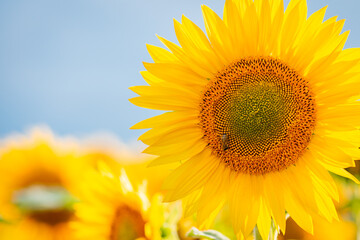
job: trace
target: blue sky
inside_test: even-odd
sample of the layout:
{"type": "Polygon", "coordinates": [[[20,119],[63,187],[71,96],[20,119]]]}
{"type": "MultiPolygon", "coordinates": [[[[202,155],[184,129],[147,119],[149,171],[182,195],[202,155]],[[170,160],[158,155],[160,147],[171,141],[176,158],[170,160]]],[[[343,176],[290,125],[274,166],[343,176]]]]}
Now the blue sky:
{"type": "MultiPolygon", "coordinates": [[[[142,62],[151,60],[147,52],[145,43],[161,46],[155,35],[159,35],[176,42],[172,18],[180,19],[183,13],[203,28],[203,21],[201,15],[201,4],[208,5],[221,15],[224,1],[217,0],[185,0],[181,1],[169,0],[135,0],[131,1],[115,0],[64,0],[60,1],[38,0],[1,0],[0,5],[0,90],[0,137],[15,132],[21,132],[32,126],[41,124],[47,125],[59,134],[70,134],[81,136],[101,131],[111,132],[125,141],[132,141],[140,135],[141,131],[129,130],[130,126],[143,119],[156,115],[157,111],[144,109],[131,105],[127,99],[136,96],[127,87],[145,84],[138,71],[144,70],[142,62]]],[[[346,47],[360,47],[360,17],[358,13],[360,0],[309,0],[308,4],[309,14],[328,4],[327,18],[335,15],[347,19],[344,30],[351,30],[346,47]]]]}

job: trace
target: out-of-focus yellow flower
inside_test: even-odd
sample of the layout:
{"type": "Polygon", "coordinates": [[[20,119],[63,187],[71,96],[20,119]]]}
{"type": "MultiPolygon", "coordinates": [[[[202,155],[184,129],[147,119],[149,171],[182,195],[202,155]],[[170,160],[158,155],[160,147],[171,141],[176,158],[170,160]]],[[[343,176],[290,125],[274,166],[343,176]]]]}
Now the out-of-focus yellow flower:
{"type": "Polygon", "coordinates": [[[335,221],[333,221],[332,224],[321,218],[315,218],[314,221],[314,234],[313,236],[309,236],[305,239],[310,240],[340,240],[338,239],[345,240],[354,240],[356,237],[356,227],[355,223],[347,220],[335,221]]]}
{"type": "Polygon", "coordinates": [[[120,168],[119,174],[116,174],[116,169],[110,168],[106,163],[98,162],[98,171],[95,170],[89,171],[85,181],[81,197],[82,202],[78,203],[75,208],[78,220],[73,223],[73,227],[77,232],[78,239],[111,240],[120,239],[124,240],[131,239],[149,239],[153,240],[162,239],[175,239],[170,226],[166,226],[166,214],[169,214],[165,206],[161,204],[162,196],[156,193],[149,199],[146,193],[146,186],[145,182],[135,190],[127,175],[125,170],[120,168]]]}
{"type": "Polygon", "coordinates": [[[31,136],[22,136],[12,137],[4,141],[0,150],[0,176],[2,176],[0,183],[0,215],[7,222],[0,225],[0,239],[33,240],[43,240],[72,239],[72,232],[69,227],[69,223],[74,217],[72,206],[74,199],[73,195],[77,190],[77,183],[83,166],[76,154],[76,149],[72,145],[59,140],[55,140],[51,132],[37,129],[32,131],[31,136]]]}
{"type": "Polygon", "coordinates": [[[124,168],[132,184],[135,186],[142,184],[145,178],[147,182],[147,194],[152,195],[158,193],[164,193],[162,186],[164,180],[178,164],[163,166],[152,167],[151,162],[154,158],[148,155],[141,154],[142,147],[137,144],[126,144],[119,140],[117,137],[110,134],[94,134],[82,140],[79,140],[82,151],[82,158],[92,166],[92,168],[96,168],[98,163],[102,162],[109,166],[115,174],[120,174],[120,169],[124,168]],[[118,168],[120,164],[121,168],[118,168]]]}
{"type": "Polygon", "coordinates": [[[131,155],[120,152],[115,149],[112,151],[104,151],[92,149],[88,149],[83,155],[84,161],[89,163],[94,169],[100,161],[107,164],[112,170],[115,174],[120,174],[120,170],[119,166],[121,166],[126,172],[133,185],[136,186],[142,183],[146,178],[147,184],[147,194],[152,195],[158,193],[164,193],[162,186],[164,180],[172,170],[168,166],[152,167],[148,167],[153,158],[143,155],[135,154],[135,153],[131,155]]]}
{"type": "Polygon", "coordinates": [[[303,240],[353,240],[356,238],[356,227],[355,223],[350,221],[344,220],[329,222],[321,218],[317,217],[318,218],[314,218],[314,235],[309,234],[302,229],[295,223],[293,219],[289,218],[287,221],[286,231],[285,235],[279,235],[278,240],[292,239],[303,240]]]}

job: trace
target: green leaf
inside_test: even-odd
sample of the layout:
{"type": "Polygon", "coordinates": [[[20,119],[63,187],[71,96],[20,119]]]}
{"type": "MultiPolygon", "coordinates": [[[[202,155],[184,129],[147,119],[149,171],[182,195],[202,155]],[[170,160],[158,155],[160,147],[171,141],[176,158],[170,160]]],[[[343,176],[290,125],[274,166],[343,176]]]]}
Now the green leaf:
{"type": "Polygon", "coordinates": [[[201,231],[194,227],[193,226],[187,234],[187,237],[198,238],[202,238],[214,240],[231,240],[219,232],[214,230],[209,230],[201,231]]]}

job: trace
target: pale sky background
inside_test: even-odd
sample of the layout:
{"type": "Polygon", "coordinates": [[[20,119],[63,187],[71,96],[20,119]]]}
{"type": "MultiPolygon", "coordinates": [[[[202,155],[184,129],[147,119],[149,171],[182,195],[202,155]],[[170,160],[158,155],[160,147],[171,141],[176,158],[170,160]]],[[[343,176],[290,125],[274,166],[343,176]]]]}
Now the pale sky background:
{"type": "MultiPolygon", "coordinates": [[[[16,132],[22,132],[29,128],[40,124],[49,126],[55,133],[78,136],[82,136],[96,132],[111,132],[124,141],[134,141],[143,131],[129,130],[130,126],[143,119],[156,115],[156,111],[137,107],[129,103],[127,99],[136,96],[127,87],[145,83],[138,71],[144,70],[142,61],[151,61],[146,49],[145,43],[162,46],[154,34],[158,34],[176,43],[172,18],[180,20],[182,13],[204,29],[201,11],[201,4],[206,4],[222,16],[223,0],[102,0],[0,0],[0,137],[16,132]]],[[[326,17],[336,16],[347,19],[344,30],[351,30],[346,47],[360,47],[360,0],[308,0],[308,8],[309,14],[324,6],[329,5],[326,17]]]]}

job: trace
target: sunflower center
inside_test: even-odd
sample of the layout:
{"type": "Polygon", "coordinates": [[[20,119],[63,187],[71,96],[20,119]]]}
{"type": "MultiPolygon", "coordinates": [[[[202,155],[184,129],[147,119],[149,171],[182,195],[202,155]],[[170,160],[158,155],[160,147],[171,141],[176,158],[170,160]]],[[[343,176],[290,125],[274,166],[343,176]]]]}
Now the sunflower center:
{"type": "Polygon", "coordinates": [[[294,71],[278,60],[268,57],[266,58],[251,58],[243,59],[230,65],[214,77],[209,83],[204,93],[201,105],[200,121],[204,136],[213,152],[229,167],[233,170],[253,174],[264,174],[269,172],[282,170],[296,162],[306,148],[310,140],[315,123],[315,102],[307,81],[294,71]]]}
{"type": "Polygon", "coordinates": [[[59,186],[33,185],[29,187],[16,191],[13,196],[13,202],[24,214],[26,216],[35,221],[46,224],[51,225],[55,225],[68,222],[72,218],[74,213],[72,208],[72,204],[76,201],[65,189],[59,186]]]}
{"type": "Polygon", "coordinates": [[[228,147],[235,148],[244,155],[254,155],[259,154],[263,151],[271,148],[284,137],[285,131],[284,117],[288,113],[285,99],[282,95],[280,89],[275,85],[265,81],[261,81],[254,84],[247,84],[244,86],[239,86],[235,89],[230,90],[230,94],[222,97],[215,105],[215,121],[216,131],[222,135],[223,141],[227,141],[225,148],[228,147]]]}
{"type": "Polygon", "coordinates": [[[145,222],[139,212],[134,210],[127,206],[122,206],[117,209],[113,222],[110,239],[112,240],[129,239],[135,239],[145,237],[145,233],[144,230],[145,226],[145,222]]]}
{"type": "Polygon", "coordinates": [[[64,209],[59,209],[55,210],[54,208],[54,210],[38,211],[33,211],[33,212],[29,214],[29,217],[35,220],[35,221],[45,223],[45,224],[54,226],[63,223],[69,222],[73,216],[73,211],[71,211],[64,209]]]}

